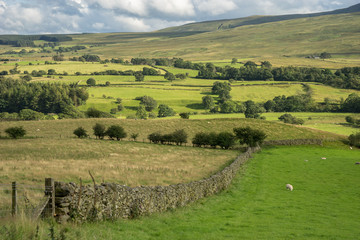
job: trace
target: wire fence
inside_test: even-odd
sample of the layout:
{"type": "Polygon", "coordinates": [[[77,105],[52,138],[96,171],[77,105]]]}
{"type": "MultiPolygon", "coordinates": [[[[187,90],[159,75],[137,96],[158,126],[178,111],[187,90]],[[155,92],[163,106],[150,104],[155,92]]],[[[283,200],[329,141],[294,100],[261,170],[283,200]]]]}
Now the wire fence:
{"type": "Polygon", "coordinates": [[[54,212],[53,207],[54,209],[54,201],[52,205],[48,203],[54,191],[53,179],[52,181],[52,185],[47,184],[45,179],[45,185],[36,185],[20,184],[15,182],[9,183],[0,183],[0,218],[5,218],[10,216],[23,215],[35,217],[38,217],[45,212],[54,212]]]}

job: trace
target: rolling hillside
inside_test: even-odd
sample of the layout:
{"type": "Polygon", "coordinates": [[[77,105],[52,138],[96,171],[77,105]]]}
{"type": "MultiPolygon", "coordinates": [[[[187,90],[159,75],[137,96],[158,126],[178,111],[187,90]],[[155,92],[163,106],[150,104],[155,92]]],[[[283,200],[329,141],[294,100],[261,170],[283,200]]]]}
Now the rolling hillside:
{"type": "Polygon", "coordinates": [[[287,20],[291,20],[295,19],[316,17],[321,16],[341,14],[360,12],[360,3],[346,8],[332,11],[315,13],[307,14],[295,14],[272,16],[253,16],[241,18],[233,19],[228,19],[209,21],[193,23],[175,27],[172,27],[161,30],[161,32],[177,32],[200,31],[213,31],[234,28],[247,25],[255,25],[273,22],[277,22],[287,20]]]}
{"type": "MultiPolygon", "coordinates": [[[[115,57],[131,58],[136,57],[180,57],[192,60],[214,60],[229,59],[233,57],[242,58],[253,58],[260,57],[268,59],[277,58],[301,57],[305,62],[305,56],[326,51],[336,56],[358,58],[360,51],[359,41],[360,37],[360,13],[349,13],[291,20],[254,25],[248,25],[221,31],[207,32],[174,32],[128,33],[90,34],[74,35],[71,44],[89,45],[102,44],[91,48],[91,53],[98,54],[104,58],[115,57]]],[[[303,65],[312,65],[311,61],[303,65]]],[[[360,64],[356,61],[354,65],[360,64]]],[[[301,63],[297,59],[297,64],[301,63]]]]}

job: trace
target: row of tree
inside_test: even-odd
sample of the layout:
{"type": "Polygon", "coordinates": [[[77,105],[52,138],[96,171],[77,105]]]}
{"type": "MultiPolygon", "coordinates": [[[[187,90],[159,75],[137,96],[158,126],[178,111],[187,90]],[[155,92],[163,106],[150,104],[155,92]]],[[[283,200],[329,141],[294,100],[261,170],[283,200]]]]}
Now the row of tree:
{"type": "Polygon", "coordinates": [[[234,128],[233,131],[235,133],[225,132],[216,133],[214,132],[207,133],[201,132],[196,134],[192,141],[193,145],[200,147],[210,147],[215,148],[218,146],[223,149],[229,149],[235,145],[235,141],[238,140],[240,144],[245,144],[251,147],[254,147],[263,143],[263,142],[267,136],[263,131],[257,129],[253,129],[249,127],[245,127],[241,128],[234,128]]]}
{"type": "Polygon", "coordinates": [[[217,67],[211,63],[207,63],[204,68],[200,69],[196,78],[209,79],[240,80],[241,81],[265,80],[306,82],[317,82],[338,88],[353,89],[360,89],[360,67],[348,67],[337,70],[334,72],[329,69],[295,67],[291,66],[287,67],[272,68],[270,63],[264,61],[259,68],[254,62],[247,62],[244,67],[236,68],[228,66],[224,67],[225,68],[217,67]]]}
{"type": "MultiPolygon", "coordinates": [[[[234,128],[233,131],[235,133],[226,132],[222,132],[218,133],[212,132],[207,133],[201,132],[197,133],[192,140],[192,145],[199,147],[208,147],[215,148],[218,146],[223,149],[229,149],[235,145],[236,140],[238,140],[240,144],[245,144],[251,147],[254,147],[261,144],[264,140],[266,138],[266,134],[261,130],[253,129],[249,127],[245,127],[243,128],[234,128]]],[[[162,134],[158,132],[155,132],[148,135],[149,141],[156,144],[158,143],[165,144],[172,144],[181,145],[188,142],[187,141],[188,134],[182,129],[169,134],[162,134]]]]}
{"type": "MultiPolygon", "coordinates": [[[[122,126],[118,125],[112,125],[110,126],[106,129],[105,125],[98,123],[93,126],[93,133],[96,137],[98,139],[104,139],[105,135],[109,137],[109,139],[113,140],[115,139],[119,141],[127,136],[127,134],[122,126]]],[[[82,127],[79,127],[73,131],[74,135],[75,135],[79,138],[84,138],[89,136],[86,130],[82,127]]]]}

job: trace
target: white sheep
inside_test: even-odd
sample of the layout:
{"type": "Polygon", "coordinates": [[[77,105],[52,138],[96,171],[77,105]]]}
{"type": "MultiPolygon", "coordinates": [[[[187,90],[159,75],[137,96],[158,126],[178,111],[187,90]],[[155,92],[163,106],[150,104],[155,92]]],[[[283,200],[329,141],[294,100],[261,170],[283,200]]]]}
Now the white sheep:
{"type": "Polygon", "coordinates": [[[293,186],[290,184],[286,184],[286,189],[292,191],[293,191],[293,186]]]}

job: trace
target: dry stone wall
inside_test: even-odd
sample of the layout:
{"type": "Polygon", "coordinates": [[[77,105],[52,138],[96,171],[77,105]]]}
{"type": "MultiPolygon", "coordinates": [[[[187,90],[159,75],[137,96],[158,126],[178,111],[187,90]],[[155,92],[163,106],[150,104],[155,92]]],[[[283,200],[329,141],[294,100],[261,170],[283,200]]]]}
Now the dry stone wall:
{"type": "Polygon", "coordinates": [[[65,222],[71,219],[75,221],[88,221],[127,218],[134,218],[157,212],[161,212],[179,207],[181,207],[205,197],[215,194],[227,188],[240,167],[255,152],[259,151],[260,147],[248,148],[246,152],[237,157],[229,166],[208,178],[198,181],[166,186],[143,186],[132,188],[127,186],[111,183],[104,183],[100,185],[92,185],[80,186],[74,183],[69,183],[55,182],[56,200],[56,217],[59,222],[65,222]]]}
{"type": "Polygon", "coordinates": [[[320,139],[292,139],[288,140],[274,140],[264,141],[263,145],[322,145],[322,142],[324,142],[320,139]]]}

